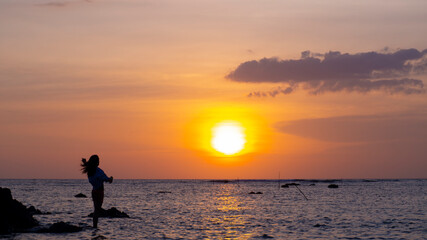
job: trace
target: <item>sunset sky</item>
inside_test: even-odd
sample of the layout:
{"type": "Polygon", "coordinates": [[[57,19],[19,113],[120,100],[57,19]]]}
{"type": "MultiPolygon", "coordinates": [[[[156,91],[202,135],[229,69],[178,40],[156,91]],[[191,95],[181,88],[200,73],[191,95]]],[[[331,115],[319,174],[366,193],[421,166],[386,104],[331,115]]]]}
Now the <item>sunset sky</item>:
{"type": "Polygon", "coordinates": [[[427,178],[427,0],[298,1],[292,0],[41,0],[1,0],[0,5],[0,178],[86,178],[80,172],[80,159],[98,153],[103,171],[117,178],[172,179],[277,179],[279,172],[281,178],[427,178]],[[222,124],[238,127],[236,131],[244,136],[244,146],[237,154],[225,155],[212,146],[215,128],[222,124]]]}

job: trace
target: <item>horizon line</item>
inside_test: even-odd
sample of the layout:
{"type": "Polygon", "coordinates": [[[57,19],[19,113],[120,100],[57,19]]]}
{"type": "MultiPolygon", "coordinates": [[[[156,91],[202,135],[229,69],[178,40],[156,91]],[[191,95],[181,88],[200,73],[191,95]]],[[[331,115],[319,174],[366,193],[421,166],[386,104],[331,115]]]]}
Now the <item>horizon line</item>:
{"type": "MultiPolygon", "coordinates": [[[[329,180],[427,180],[427,177],[418,178],[416,177],[414,178],[275,178],[277,179],[271,178],[175,178],[177,179],[169,178],[171,179],[163,178],[114,178],[114,180],[204,180],[208,181],[212,180],[225,181],[234,181],[257,180],[280,181],[284,180],[285,181],[291,180],[295,181],[299,181],[322,180],[320,181],[329,180]]],[[[0,180],[87,180],[87,178],[0,178],[0,180]]]]}

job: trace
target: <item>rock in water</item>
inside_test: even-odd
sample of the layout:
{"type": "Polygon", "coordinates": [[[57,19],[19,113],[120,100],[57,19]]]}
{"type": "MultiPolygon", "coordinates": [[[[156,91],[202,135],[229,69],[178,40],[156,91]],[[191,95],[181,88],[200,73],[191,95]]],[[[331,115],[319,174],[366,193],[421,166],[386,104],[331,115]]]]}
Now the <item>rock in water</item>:
{"type": "MultiPolygon", "coordinates": [[[[114,207],[111,208],[107,210],[103,209],[101,209],[100,216],[98,217],[107,218],[130,218],[128,217],[130,216],[125,213],[118,210],[114,207]]],[[[92,213],[87,216],[89,217],[93,217],[93,213],[92,213]]]]}
{"type": "Polygon", "coordinates": [[[84,228],[76,226],[60,221],[62,222],[53,223],[49,228],[45,228],[38,231],[38,232],[43,233],[65,233],[78,232],[82,230],[84,228]]]}
{"type": "Polygon", "coordinates": [[[30,213],[32,215],[48,215],[53,213],[49,212],[43,212],[33,206],[28,207],[27,209],[30,213]]]}
{"type": "Polygon", "coordinates": [[[262,238],[266,239],[270,239],[275,238],[266,234],[264,234],[263,233],[262,238]]]}
{"type": "Polygon", "coordinates": [[[99,235],[97,236],[92,238],[92,240],[100,240],[107,239],[105,236],[99,235]]]}
{"type": "Polygon", "coordinates": [[[35,208],[34,206],[31,206],[26,209],[33,215],[39,215],[43,214],[40,210],[35,208]]]}
{"type": "Polygon", "coordinates": [[[52,213],[48,212],[43,212],[33,206],[31,206],[26,209],[28,210],[30,214],[35,215],[48,215],[52,213]]]}
{"type": "Polygon", "coordinates": [[[162,194],[171,193],[173,192],[167,191],[160,191],[157,193],[162,194]]]}
{"type": "Polygon", "coordinates": [[[332,184],[328,185],[328,188],[338,188],[339,186],[335,184],[332,184]]]}
{"type": "Polygon", "coordinates": [[[0,188],[0,234],[6,234],[16,232],[20,232],[26,229],[40,225],[33,217],[32,213],[20,202],[12,198],[10,189],[6,188],[0,188]]]}
{"type": "Polygon", "coordinates": [[[82,230],[82,228],[77,226],[72,225],[62,222],[57,222],[59,223],[55,223],[49,227],[48,232],[53,233],[64,233],[73,232],[77,232],[82,230]]]}
{"type": "Polygon", "coordinates": [[[87,198],[87,196],[85,194],[81,193],[78,194],[73,197],[80,198],[87,198]]]}
{"type": "Polygon", "coordinates": [[[289,186],[298,186],[301,184],[295,183],[287,183],[283,185],[280,187],[285,188],[289,188],[289,186]]]}

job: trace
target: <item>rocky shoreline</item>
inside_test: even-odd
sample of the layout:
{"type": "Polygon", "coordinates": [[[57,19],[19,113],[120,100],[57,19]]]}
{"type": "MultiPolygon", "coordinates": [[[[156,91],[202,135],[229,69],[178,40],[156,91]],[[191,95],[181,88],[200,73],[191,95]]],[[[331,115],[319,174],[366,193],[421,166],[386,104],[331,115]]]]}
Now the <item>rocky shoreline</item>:
{"type": "MultiPolygon", "coordinates": [[[[65,233],[78,232],[88,228],[87,224],[79,224],[82,226],[77,226],[67,223],[61,221],[47,226],[43,226],[32,216],[37,215],[50,214],[50,212],[43,212],[33,206],[27,207],[12,197],[11,189],[0,187],[0,235],[4,235],[16,233],[65,233]]],[[[127,214],[118,210],[115,207],[107,210],[103,210],[101,217],[116,218],[130,218],[127,214]]]]}

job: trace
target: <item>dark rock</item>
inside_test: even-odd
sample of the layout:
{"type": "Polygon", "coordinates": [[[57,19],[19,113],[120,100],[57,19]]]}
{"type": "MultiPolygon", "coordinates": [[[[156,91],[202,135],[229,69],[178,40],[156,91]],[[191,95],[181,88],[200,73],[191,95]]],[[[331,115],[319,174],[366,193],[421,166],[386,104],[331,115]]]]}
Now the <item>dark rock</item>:
{"type": "Polygon", "coordinates": [[[256,192],[256,194],[264,194],[261,192],[256,192]]]}
{"type": "Polygon", "coordinates": [[[363,180],[361,181],[363,182],[378,182],[375,180],[365,179],[363,180]]]}
{"type": "Polygon", "coordinates": [[[251,194],[256,194],[256,193],[252,191],[253,192],[248,193],[251,194]]]}
{"type": "Polygon", "coordinates": [[[65,233],[78,232],[83,230],[83,228],[81,227],[75,226],[61,221],[53,224],[48,228],[44,228],[39,230],[38,232],[41,233],[65,233]]]}
{"type": "Polygon", "coordinates": [[[211,182],[220,183],[228,183],[231,181],[229,180],[210,180],[211,182]]]}
{"type": "Polygon", "coordinates": [[[73,197],[80,198],[87,198],[87,196],[85,194],[81,193],[78,194],[73,197]]]}
{"type": "Polygon", "coordinates": [[[6,188],[0,188],[0,202],[6,202],[14,200],[12,198],[12,197],[10,189],[6,188]]]}
{"type": "MultiPolygon", "coordinates": [[[[129,215],[116,209],[117,208],[113,207],[107,210],[103,209],[101,209],[100,216],[98,217],[107,218],[129,218],[129,215]]],[[[92,213],[87,216],[89,217],[93,217],[93,213],[92,213]]]]}
{"type": "Polygon", "coordinates": [[[40,210],[35,208],[34,206],[31,206],[27,208],[27,212],[28,210],[31,214],[35,215],[38,214],[42,214],[42,212],[40,210]]]}
{"type": "Polygon", "coordinates": [[[10,189],[6,188],[0,188],[0,234],[6,234],[16,232],[21,232],[29,228],[34,227],[39,225],[37,221],[33,218],[33,214],[20,202],[12,198],[10,189]]]}
{"type": "Polygon", "coordinates": [[[338,188],[339,186],[335,184],[332,184],[328,185],[328,188],[338,188]]]}
{"type": "Polygon", "coordinates": [[[313,184],[309,184],[309,186],[315,186],[317,184],[311,183],[313,184]]]}
{"type": "Polygon", "coordinates": [[[99,240],[108,239],[106,237],[102,235],[98,235],[98,236],[92,238],[92,240],[99,240]]]}
{"type": "Polygon", "coordinates": [[[160,191],[157,193],[163,194],[168,193],[172,193],[169,191],[160,191]]]}
{"type": "Polygon", "coordinates": [[[289,186],[298,186],[301,184],[295,183],[287,183],[283,185],[280,187],[285,188],[289,188],[289,186]]]}
{"type": "Polygon", "coordinates": [[[325,180],[321,180],[318,182],[329,183],[342,182],[342,180],[336,179],[327,179],[325,180]]]}
{"type": "Polygon", "coordinates": [[[43,212],[33,206],[28,207],[27,210],[31,213],[29,214],[36,215],[48,215],[52,213],[48,212],[43,212]]]}
{"type": "Polygon", "coordinates": [[[266,234],[264,234],[263,233],[262,238],[266,239],[270,239],[275,238],[266,234]]]}

